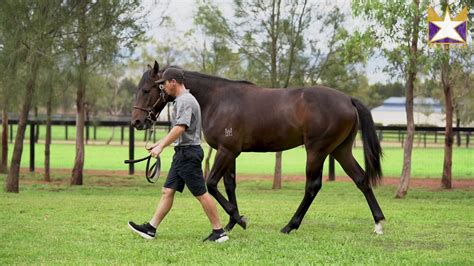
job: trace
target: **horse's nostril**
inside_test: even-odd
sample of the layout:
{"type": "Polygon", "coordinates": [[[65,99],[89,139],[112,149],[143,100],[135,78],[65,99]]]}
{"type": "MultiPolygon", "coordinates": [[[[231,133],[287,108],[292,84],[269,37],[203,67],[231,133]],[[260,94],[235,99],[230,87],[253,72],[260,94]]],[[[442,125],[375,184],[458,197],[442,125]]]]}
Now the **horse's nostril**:
{"type": "Polygon", "coordinates": [[[132,121],[132,126],[136,126],[140,125],[140,120],[137,119],[137,120],[132,121]]]}

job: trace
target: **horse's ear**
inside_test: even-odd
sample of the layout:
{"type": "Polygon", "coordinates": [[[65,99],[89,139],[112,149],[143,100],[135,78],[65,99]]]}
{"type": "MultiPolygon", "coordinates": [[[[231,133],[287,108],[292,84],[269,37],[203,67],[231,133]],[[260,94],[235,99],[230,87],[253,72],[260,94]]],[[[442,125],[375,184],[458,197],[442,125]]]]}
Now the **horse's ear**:
{"type": "Polygon", "coordinates": [[[152,65],[147,64],[147,69],[149,70],[154,69],[150,66],[152,65]]]}
{"type": "Polygon", "coordinates": [[[159,70],[159,65],[157,61],[155,60],[153,69],[155,74],[157,74],[159,70]]]}

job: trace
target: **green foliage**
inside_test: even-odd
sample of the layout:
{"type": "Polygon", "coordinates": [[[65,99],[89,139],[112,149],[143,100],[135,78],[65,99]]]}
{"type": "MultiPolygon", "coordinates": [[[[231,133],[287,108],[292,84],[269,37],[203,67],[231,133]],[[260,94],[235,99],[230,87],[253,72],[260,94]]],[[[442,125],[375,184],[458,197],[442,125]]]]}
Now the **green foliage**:
{"type": "MultiPolygon", "coordinates": [[[[62,175],[54,175],[52,184],[43,184],[38,175],[24,175],[21,195],[13,195],[0,192],[0,233],[2,240],[0,247],[0,261],[1,265],[20,264],[182,264],[190,265],[209,264],[255,265],[330,264],[354,265],[445,264],[473,265],[472,251],[474,210],[472,189],[456,189],[449,191],[434,191],[426,189],[414,188],[410,191],[410,197],[404,200],[393,199],[394,186],[383,186],[374,191],[387,219],[383,236],[377,236],[372,233],[373,223],[368,206],[363,196],[352,183],[325,182],[298,231],[283,236],[278,230],[288,222],[303,197],[304,182],[285,182],[283,189],[277,191],[269,189],[271,182],[259,180],[238,182],[237,191],[240,211],[250,220],[247,231],[237,227],[230,233],[230,240],[222,244],[203,243],[202,239],[210,232],[209,223],[196,199],[186,189],[183,194],[177,193],[172,210],[159,228],[156,239],[152,241],[143,240],[129,230],[126,224],[130,220],[140,223],[149,219],[161,194],[162,179],[158,184],[152,185],[137,177],[101,176],[86,176],[85,181],[91,185],[70,187],[62,175]]],[[[220,207],[219,214],[224,223],[228,219],[220,207]]]]}
{"type": "Polygon", "coordinates": [[[410,49],[415,13],[416,15],[416,5],[411,1],[407,1],[395,0],[391,1],[369,0],[357,0],[352,2],[352,10],[354,15],[360,18],[364,18],[369,25],[369,29],[377,29],[372,31],[374,33],[375,41],[374,43],[378,45],[390,64],[384,70],[393,75],[401,78],[406,79],[409,68],[414,67],[418,73],[424,69],[423,66],[426,59],[426,49],[425,40],[427,33],[427,29],[425,12],[431,2],[425,0],[420,1],[420,6],[419,10],[422,10],[419,27],[417,59],[417,65],[411,66],[410,62],[411,58],[410,49]]]}
{"type": "Polygon", "coordinates": [[[383,101],[390,97],[401,97],[405,96],[405,85],[399,82],[395,82],[393,83],[386,83],[388,84],[377,83],[370,86],[365,103],[369,108],[373,108],[378,106],[383,103],[383,101]]]}

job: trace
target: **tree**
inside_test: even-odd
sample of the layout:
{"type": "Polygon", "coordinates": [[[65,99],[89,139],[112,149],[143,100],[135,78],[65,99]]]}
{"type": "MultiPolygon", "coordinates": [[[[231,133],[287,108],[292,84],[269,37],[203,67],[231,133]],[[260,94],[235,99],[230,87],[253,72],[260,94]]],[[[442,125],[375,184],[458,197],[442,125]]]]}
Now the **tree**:
{"type": "Polygon", "coordinates": [[[0,77],[0,103],[2,115],[2,132],[0,144],[1,149],[0,154],[0,173],[8,173],[8,118],[8,112],[13,110],[13,108],[19,105],[19,94],[22,90],[22,84],[19,83],[18,72],[19,67],[18,62],[26,60],[26,48],[21,43],[21,36],[19,33],[19,29],[12,17],[19,5],[11,2],[2,2],[0,6],[0,69],[2,74],[0,77]]]}
{"type": "MultiPolygon", "coordinates": [[[[446,119],[445,134],[445,141],[444,154],[443,169],[441,181],[441,187],[449,190],[452,186],[452,160],[454,137],[453,125],[454,121],[454,113],[457,113],[456,106],[456,94],[454,89],[455,83],[453,78],[456,74],[461,81],[464,81],[464,84],[458,82],[458,88],[462,95],[467,86],[468,88],[469,74],[463,75],[464,69],[469,70],[472,66],[473,57],[472,48],[456,52],[456,53],[462,57],[456,57],[454,52],[450,51],[450,46],[446,44],[435,50],[434,58],[439,60],[435,64],[441,72],[441,82],[444,98],[446,119]]],[[[448,12],[448,10],[452,8],[455,13],[459,13],[462,8],[467,8],[468,11],[474,4],[472,1],[462,1],[457,5],[449,5],[448,1],[442,1],[441,7],[443,11],[448,12]]],[[[459,119],[457,123],[459,125],[459,119]]]]}
{"type": "Polygon", "coordinates": [[[71,185],[82,185],[83,181],[84,153],[85,155],[84,142],[84,132],[86,88],[88,81],[89,74],[100,66],[105,66],[111,63],[119,56],[121,51],[128,49],[130,52],[135,46],[134,42],[141,38],[143,34],[139,20],[134,14],[138,13],[140,6],[140,2],[136,0],[124,2],[119,0],[111,1],[98,1],[78,0],[70,5],[74,20],[67,30],[68,34],[67,45],[70,49],[73,64],[75,71],[77,85],[76,98],[76,153],[71,180],[71,185]]]}
{"type": "Polygon", "coordinates": [[[34,91],[36,87],[38,72],[45,53],[52,45],[59,30],[61,23],[61,16],[63,7],[57,3],[52,1],[28,2],[30,1],[5,1],[3,4],[6,9],[14,12],[5,14],[13,17],[16,22],[11,28],[18,34],[20,42],[27,49],[26,70],[26,79],[25,90],[19,118],[18,126],[11,163],[6,183],[6,191],[19,193],[19,171],[23,147],[23,143],[26,125],[34,91]]]}
{"type": "Polygon", "coordinates": [[[472,60],[474,56],[474,48],[473,46],[460,49],[454,49],[452,53],[453,57],[453,62],[451,65],[451,78],[454,90],[453,95],[453,102],[454,112],[456,119],[456,123],[460,125],[468,125],[474,121],[474,109],[470,107],[474,106],[474,60],[472,60]]]}
{"type": "Polygon", "coordinates": [[[60,69],[56,62],[60,60],[61,52],[57,47],[52,47],[47,53],[47,57],[43,61],[43,66],[39,74],[39,84],[38,89],[39,93],[35,97],[38,101],[39,106],[44,106],[46,109],[46,128],[45,139],[44,162],[44,179],[47,183],[51,181],[51,166],[50,162],[52,135],[52,112],[57,107],[58,103],[56,95],[58,94],[58,88],[64,88],[66,83],[63,75],[64,71],[60,69]]]}
{"type": "Polygon", "coordinates": [[[414,0],[410,3],[403,1],[375,1],[354,1],[352,7],[355,15],[363,17],[367,20],[375,25],[382,25],[382,31],[375,32],[381,45],[385,42],[391,43],[393,47],[382,48],[382,52],[388,60],[390,64],[385,70],[393,74],[398,75],[404,78],[406,82],[406,92],[407,138],[404,145],[404,155],[402,173],[400,179],[400,183],[396,193],[396,198],[402,198],[406,196],[408,190],[411,171],[411,161],[415,127],[414,122],[413,107],[414,89],[417,76],[423,62],[423,51],[419,44],[419,40],[423,33],[423,20],[421,20],[421,10],[426,10],[427,4],[426,0],[420,5],[420,0],[414,0]]]}

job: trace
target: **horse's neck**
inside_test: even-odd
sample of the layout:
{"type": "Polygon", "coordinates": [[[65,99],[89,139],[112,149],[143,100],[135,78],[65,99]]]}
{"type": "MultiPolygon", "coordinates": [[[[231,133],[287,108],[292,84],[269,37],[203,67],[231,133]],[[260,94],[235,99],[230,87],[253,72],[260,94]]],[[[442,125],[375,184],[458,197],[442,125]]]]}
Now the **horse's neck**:
{"type": "Polygon", "coordinates": [[[187,78],[186,87],[196,99],[199,103],[201,108],[203,111],[209,107],[212,103],[213,99],[214,99],[213,94],[217,88],[217,82],[209,78],[201,78],[191,77],[187,78]]]}

